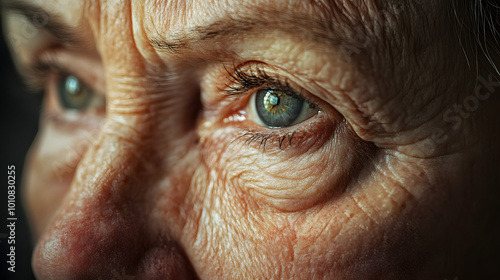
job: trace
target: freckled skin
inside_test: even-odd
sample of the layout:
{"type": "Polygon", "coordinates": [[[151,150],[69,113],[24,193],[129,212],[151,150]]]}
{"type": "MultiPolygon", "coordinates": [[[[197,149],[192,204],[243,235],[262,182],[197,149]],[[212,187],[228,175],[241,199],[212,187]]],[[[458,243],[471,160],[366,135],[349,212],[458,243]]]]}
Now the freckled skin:
{"type": "MultiPolygon", "coordinates": [[[[156,33],[175,34],[225,15],[229,9],[243,9],[240,1],[198,1],[190,6],[182,1],[95,1],[71,11],[70,26],[86,25],[98,55],[80,56],[77,61],[89,61],[100,78],[91,77],[94,87],[106,94],[106,116],[95,112],[77,121],[67,121],[53,94],[47,93],[39,136],[30,152],[24,189],[25,203],[37,243],[33,263],[37,279],[115,279],[116,275],[130,275],[138,279],[437,279],[494,274],[493,255],[499,248],[490,245],[499,228],[491,219],[500,208],[492,200],[498,193],[498,148],[492,144],[500,132],[494,121],[499,106],[498,97],[490,97],[456,130],[447,130],[447,143],[426,145],[434,128],[447,128],[441,114],[454,106],[454,102],[474,93],[475,81],[456,38],[449,32],[450,20],[439,15],[451,7],[426,1],[421,6],[403,5],[406,10],[397,13],[375,1],[359,1],[358,5],[336,4],[323,20],[333,22],[346,41],[363,48],[346,56],[347,44],[328,48],[309,42],[307,35],[274,33],[242,37],[229,43],[194,45],[177,55],[154,50],[147,40],[156,33]],[[223,67],[231,54],[238,53],[238,63],[261,60],[270,73],[282,74],[310,95],[304,96],[323,110],[300,125],[291,139],[270,138],[264,148],[258,140],[245,143],[244,131],[264,129],[250,120],[224,123],[224,119],[243,107],[248,98],[231,99],[218,91],[228,79],[223,67]],[[364,26],[366,42],[349,33],[349,24],[364,26]],[[402,47],[423,45],[423,37],[432,42],[425,51],[403,52],[402,47]],[[431,31],[416,17],[428,13],[431,31]],[[393,36],[394,46],[382,45],[382,36],[393,36]]],[[[308,3],[294,1],[265,1],[259,5],[278,7],[284,14],[315,13],[308,3]]],[[[484,65],[479,72],[487,78],[491,70],[484,65]]],[[[286,137],[287,129],[276,132],[286,137]]]]}

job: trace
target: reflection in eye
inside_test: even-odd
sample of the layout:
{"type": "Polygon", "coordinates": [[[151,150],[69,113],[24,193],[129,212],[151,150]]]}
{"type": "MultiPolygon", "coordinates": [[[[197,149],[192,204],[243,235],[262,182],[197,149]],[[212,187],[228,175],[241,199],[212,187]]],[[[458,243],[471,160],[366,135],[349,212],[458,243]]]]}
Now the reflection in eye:
{"type": "Polygon", "coordinates": [[[90,105],[94,92],[87,88],[82,84],[78,78],[72,75],[61,75],[57,80],[57,93],[58,99],[61,105],[64,109],[71,110],[83,110],[87,109],[90,105]]]}
{"type": "Polygon", "coordinates": [[[278,128],[287,127],[301,122],[315,115],[318,111],[315,105],[302,98],[302,97],[292,93],[292,94],[287,93],[280,89],[264,88],[257,91],[253,96],[251,102],[254,107],[260,122],[264,125],[273,128],[278,128]]]}

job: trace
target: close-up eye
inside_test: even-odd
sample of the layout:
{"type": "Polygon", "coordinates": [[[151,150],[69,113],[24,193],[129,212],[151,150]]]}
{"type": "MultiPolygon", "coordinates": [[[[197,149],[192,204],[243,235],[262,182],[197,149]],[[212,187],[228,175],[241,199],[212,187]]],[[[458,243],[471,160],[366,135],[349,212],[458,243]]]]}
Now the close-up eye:
{"type": "Polygon", "coordinates": [[[106,104],[105,95],[99,92],[91,86],[85,80],[74,74],[70,74],[66,71],[59,68],[54,70],[55,74],[51,74],[45,82],[45,88],[47,93],[56,105],[55,106],[61,110],[69,112],[83,113],[92,111],[95,112],[104,113],[106,104]]]}
{"type": "Polygon", "coordinates": [[[245,71],[238,67],[233,73],[226,69],[230,76],[230,84],[226,84],[227,89],[224,91],[232,95],[239,95],[250,94],[245,110],[247,115],[248,119],[258,125],[273,129],[290,127],[305,121],[318,114],[320,110],[318,106],[307,99],[294,86],[290,85],[287,79],[275,74],[269,74],[263,69],[257,66],[249,65],[245,71]]]}
{"type": "Polygon", "coordinates": [[[249,115],[250,119],[258,124],[272,128],[282,128],[292,126],[308,119],[317,114],[318,110],[316,105],[308,101],[301,96],[294,93],[289,93],[285,90],[272,88],[263,88],[258,90],[252,95],[249,107],[249,115]]]}
{"type": "Polygon", "coordinates": [[[101,69],[98,61],[88,57],[82,57],[75,54],[62,51],[47,51],[41,55],[35,60],[27,65],[25,74],[28,84],[33,91],[40,91],[45,93],[48,101],[46,111],[48,114],[55,113],[68,112],[71,116],[75,113],[96,113],[102,117],[105,112],[106,101],[104,84],[102,80],[101,69]]]}
{"type": "Polygon", "coordinates": [[[85,86],[78,78],[73,75],[62,75],[57,78],[57,86],[56,88],[58,100],[61,107],[66,110],[77,110],[79,111],[87,109],[93,100],[94,92],[85,86]]]}

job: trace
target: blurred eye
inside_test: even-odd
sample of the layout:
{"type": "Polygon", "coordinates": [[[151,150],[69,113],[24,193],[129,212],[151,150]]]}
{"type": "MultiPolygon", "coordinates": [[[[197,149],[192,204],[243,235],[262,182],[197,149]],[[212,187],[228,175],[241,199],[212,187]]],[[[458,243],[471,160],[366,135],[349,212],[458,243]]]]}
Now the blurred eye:
{"type": "Polygon", "coordinates": [[[312,117],[318,113],[318,109],[316,105],[306,100],[302,97],[294,93],[285,92],[284,90],[272,88],[262,88],[255,92],[251,98],[249,111],[249,117],[255,122],[260,125],[266,126],[270,128],[282,128],[292,126],[308,119],[312,117]]]}
{"type": "Polygon", "coordinates": [[[68,110],[74,110],[81,111],[89,108],[93,104],[95,93],[84,85],[78,78],[72,75],[63,75],[57,78],[57,85],[56,89],[59,102],[62,108],[68,110]]]}

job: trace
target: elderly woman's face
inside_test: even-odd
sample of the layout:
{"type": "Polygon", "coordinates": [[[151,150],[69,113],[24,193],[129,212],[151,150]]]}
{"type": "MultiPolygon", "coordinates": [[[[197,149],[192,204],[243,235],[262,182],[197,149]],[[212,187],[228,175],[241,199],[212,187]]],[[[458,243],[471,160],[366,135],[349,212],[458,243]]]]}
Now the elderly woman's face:
{"type": "Polygon", "coordinates": [[[25,203],[37,242],[33,262],[38,279],[180,279],[196,277],[204,279],[326,278],[345,279],[436,277],[456,277],[481,250],[474,249],[489,238],[488,215],[490,208],[492,163],[499,149],[490,145],[499,128],[488,117],[498,102],[493,93],[499,85],[484,66],[472,71],[462,50],[450,4],[419,0],[418,5],[399,1],[231,1],[54,1],[28,1],[11,3],[6,11],[8,33],[20,70],[46,90],[40,132],[30,154],[24,191],[25,203]],[[493,154],[489,163],[484,153],[493,154]]]}

